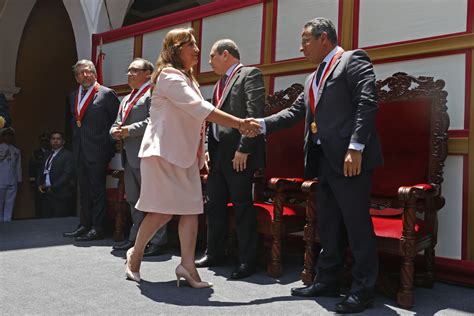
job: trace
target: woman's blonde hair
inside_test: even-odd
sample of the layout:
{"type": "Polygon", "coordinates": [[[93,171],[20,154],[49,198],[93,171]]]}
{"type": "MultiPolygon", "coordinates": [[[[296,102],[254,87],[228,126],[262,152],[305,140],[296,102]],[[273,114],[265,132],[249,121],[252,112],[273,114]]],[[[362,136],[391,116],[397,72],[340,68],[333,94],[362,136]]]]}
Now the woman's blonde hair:
{"type": "Polygon", "coordinates": [[[155,85],[158,77],[163,69],[163,68],[168,67],[172,67],[178,69],[183,72],[187,75],[195,82],[197,82],[194,76],[192,69],[188,70],[184,69],[184,66],[180,56],[181,48],[186,44],[192,41],[194,34],[193,28],[177,28],[169,31],[163,40],[162,47],[160,54],[156,62],[155,70],[151,76],[151,81],[153,85],[155,85]]]}

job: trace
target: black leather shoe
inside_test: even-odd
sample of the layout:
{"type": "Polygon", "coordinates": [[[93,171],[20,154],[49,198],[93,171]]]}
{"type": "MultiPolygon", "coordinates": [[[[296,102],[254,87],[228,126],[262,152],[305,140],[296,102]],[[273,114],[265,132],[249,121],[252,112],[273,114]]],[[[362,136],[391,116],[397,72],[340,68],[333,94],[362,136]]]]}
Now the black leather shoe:
{"type": "Polygon", "coordinates": [[[145,247],[144,256],[147,257],[152,256],[156,256],[164,254],[166,250],[166,245],[150,244],[152,243],[148,244],[146,248],[145,247]]]}
{"type": "Polygon", "coordinates": [[[357,294],[353,293],[345,297],[340,303],[336,304],[336,313],[359,313],[372,306],[374,302],[374,297],[365,295],[357,294]]]}
{"type": "Polygon", "coordinates": [[[247,263],[242,263],[233,271],[230,277],[230,279],[235,279],[233,280],[242,279],[251,276],[254,272],[255,274],[255,266],[247,263]]]}
{"type": "Polygon", "coordinates": [[[337,297],[340,295],[340,291],[339,287],[334,285],[330,285],[323,283],[316,282],[311,285],[307,287],[295,288],[291,288],[291,295],[295,296],[306,297],[317,297],[321,296],[332,297],[337,297]]]}
{"type": "Polygon", "coordinates": [[[63,233],[63,237],[68,237],[72,238],[73,237],[77,237],[83,235],[88,232],[88,229],[85,227],[81,225],[77,228],[77,229],[71,232],[65,232],[63,233]]]}
{"type": "Polygon", "coordinates": [[[102,233],[93,228],[86,233],[86,234],[79,236],[74,239],[77,241],[90,241],[102,239],[104,238],[102,233]]]}
{"type": "Polygon", "coordinates": [[[211,267],[223,265],[222,264],[223,259],[222,261],[219,257],[217,257],[207,254],[206,253],[203,257],[197,260],[195,260],[195,266],[198,268],[207,267],[211,267]]]}
{"type": "Polygon", "coordinates": [[[113,250],[120,251],[125,251],[133,247],[135,242],[133,241],[128,241],[128,240],[120,244],[112,246],[113,250]]]}

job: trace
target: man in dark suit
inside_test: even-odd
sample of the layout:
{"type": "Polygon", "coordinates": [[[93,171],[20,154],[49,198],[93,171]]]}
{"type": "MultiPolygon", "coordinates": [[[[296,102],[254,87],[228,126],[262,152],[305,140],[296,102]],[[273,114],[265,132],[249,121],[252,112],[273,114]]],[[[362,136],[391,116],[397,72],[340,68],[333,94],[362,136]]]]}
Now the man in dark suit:
{"type": "Polygon", "coordinates": [[[345,51],[337,45],[337,35],[333,23],[325,18],[317,18],[305,23],[302,35],[301,50],[309,61],[320,66],[306,80],[304,91],[291,107],[261,121],[262,128],[266,133],[291,126],[306,117],[305,138],[305,170],[307,178],[318,177],[320,182],[316,198],[320,238],[322,249],[317,262],[317,274],[313,284],[309,287],[292,289],[292,295],[301,296],[339,296],[339,273],[343,267],[344,251],[349,244],[355,261],[352,270],[352,284],[350,292],[336,307],[336,312],[361,312],[373,303],[375,283],[378,271],[378,262],[375,237],[369,211],[370,203],[369,199],[372,171],[383,162],[379,141],[375,128],[375,118],[378,107],[376,99],[375,77],[370,59],[363,50],[345,51]]]}
{"type": "MultiPolygon", "coordinates": [[[[132,89],[131,93],[124,97],[121,103],[117,117],[110,130],[111,137],[123,143],[121,157],[124,170],[124,176],[126,199],[130,206],[132,225],[128,240],[121,244],[113,246],[113,250],[127,250],[134,246],[139,227],[144,217],[145,213],[135,208],[137,202],[140,194],[141,181],[140,166],[140,159],[138,155],[144,133],[149,121],[149,113],[151,96],[150,77],[154,69],[153,64],[147,60],[139,58],[135,58],[129,66],[127,75],[129,85],[132,89]]],[[[166,224],[156,232],[144,252],[144,256],[150,256],[162,254],[164,250],[164,245],[167,243],[166,224]]]]}
{"type": "Polygon", "coordinates": [[[97,74],[94,64],[88,60],[80,60],[73,67],[75,78],[79,85],[78,89],[70,95],[69,100],[73,116],[72,129],[73,155],[79,183],[81,204],[80,223],[77,229],[63,234],[66,237],[75,237],[77,241],[89,241],[103,238],[103,229],[106,213],[106,173],[107,165],[114,153],[114,143],[109,134],[109,130],[115,119],[118,111],[119,101],[114,91],[98,83],[96,79],[97,74]]]}
{"type": "MultiPolygon", "coordinates": [[[[196,261],[197,268],[221,264],[224,257],[224,242],[228,225],[227,202],[232,202],[235,213],[237,238],[239,249],[239,264],[229,278],[234,279],[240,279],[251,275],[255,270],[255,262],[257,242],[256,213],[253,204],[252,187],[254,172],[264,166],[264,157],[265,143],[263,137],[250,138],[242,136],[237,130],[210,123],[208,133],[208,148],[210,160],[210,171],[206,188],[208,199],[206,210],[208,221],[207,250],[203,258],[196,261]]],[[[215,73],[221,76],[214,89],[213,104],[218,108],[228,113],[241,118],[252,117],[263,117],[265,98],[265,90],[261,71],[254,67],[247,67],[240,64],[240,55],[238,47],[232,40],[224,39],[216,42],[212,47],[210,54],[210,63],[215,73]]]]}
{"type": "Polygon", "coordinates": [[[36,178],[38,191],[42,196],[41,218],[68,216],[72,215],[73,207],[72,198],[74,193],[73,164],[73,158],[71,152],[64,148],[64,135],[60,132],[52,132],[50,138],[51,152],[43,161],[41,167],[36,178]]]}

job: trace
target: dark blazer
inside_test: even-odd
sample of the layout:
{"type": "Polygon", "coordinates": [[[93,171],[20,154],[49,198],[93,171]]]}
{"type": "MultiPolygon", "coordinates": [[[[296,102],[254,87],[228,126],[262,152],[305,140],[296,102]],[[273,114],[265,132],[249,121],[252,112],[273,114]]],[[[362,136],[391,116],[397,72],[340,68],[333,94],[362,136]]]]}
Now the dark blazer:
{"type": "MultiPolygon", "coordinates": [[[[74,187],[73,158],[72,153],[63,147],[54,158],[52,161],[50,172],[49,171],[51,186],[51,191],[56,197],[60,197],[64,198],[73,196],[75,185],[74,187]]],[[[45,183],[45,177],[44,172],[46,160],[48,159],[49,155],[44,157],[44,159],[38,173],[37,180],[37,187],[45,183]]]]}
{"type": "Polygon", "coordinates": [[[317,176],[318,160],[313,158],[318,156],[312,154],[313,140],[319,139],[324,153],[327,157],[333,172],[343,176],[343,168],[344,158],[351,141],[365,145],[362,157],[362,171],[372,170],[383,163],[381,149],[377,133],[375,129],[375,117],[378,107],[375,92],[375,76],[373,72],[373,67],[367,54],[362,50],[354,50],[343,53],[328,76],[317,104],[315,114],[318,131],[314,136],[309,130],[309,126],[313,119],[313,115],[310,108],[308,95],[310,86],[314,73],[307,77],[304,91],[297,99],[292,106],[265,119],[266,128],[268,132],[292,126],[302,119],[306,117],[305,134],[305,171],[307,179],[317,176]]]}
{"type": "MultiPolygon", "coordinates": [[[[252,117],[259,118],[264,117],[265,91],[262,74],[258,68],[252,67],[241,67],[231,79],[227,87],[223,92],[223,102],[221,110],[240,118],[252,117]]],[[[245,153],[249,153],[247,167],[255,169],[263,167],[265,163],[265,140],[263,134],[253,138],[242,136],[238,130],[228,127],[217,125],[218,143],[213,135],[212,126],[209,126],[208,133],[208,148],[211,164],[215,161],[216,149],[218,148],[221,152],[221,157],[230,161],[233,159],[236,150],[245,153]]],[[[217,105],[214,99],[212,104],[217,105]]]]}
{"type": "Polygon", "coordinates": [[[114,143],[109,134],[110,127],[115,121],[120,103],[115,92],[111,89],[101,85],[93,99],[86,110],[83,118],[81,127],[76,126],[75,111],[75,100],[78,90],[76,89],[69,97],[69,101],[71,112],[73,117],[72,122],[72,134],[73,152],[75,163],[82,159],[89,163],[106,163],[110,160],[114,153],[114,143]]]}

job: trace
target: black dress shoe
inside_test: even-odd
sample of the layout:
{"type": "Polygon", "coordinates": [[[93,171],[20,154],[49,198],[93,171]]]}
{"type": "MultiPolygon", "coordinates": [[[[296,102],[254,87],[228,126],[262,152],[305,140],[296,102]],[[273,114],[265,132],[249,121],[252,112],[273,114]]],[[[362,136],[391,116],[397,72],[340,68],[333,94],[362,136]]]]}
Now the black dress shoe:
{"type": "Polygon", "coordinates": [[[145,257],[154,256],[158,256],[164,254],[166,250],[166,245],[151,244],[150,242],[145,249],[144,254],[145,257]]]}
{"type": "Polygon", "coordinates": [[[254,272],[255,274],[255,266],[247,263],[242,263],[233,271],[230,277],[230,279],[235,279],[233,280],[242,279],[251,276],[254,272]]]}
{"type": "Polygon", "coordinates": [[[133,247],[135,242],[133,241],[128,241],[128,240],[120,244],[112,246],[113,250],[121,251],[125,251],[133,247]]]}
{"type": "Polygon", "coordinates": [[[211,267],[223,265],[222,264],[223,259],[222,261],[219,257],[217,257],[207,254],[206,253],[203,257],[197,260],[195,260],[195,266],[198,268],[207,267],[211,267]]]}
{"type": "Polygon", "coordinates": [[[93,228],[86,233],[86,234],[79,236],[74,239],[77,241],[90,241],[102,239],[104,238],[102,233],[93,228]]]}
{"type": "Polygon", "coordinates": [[[337,297],[340,295],[340,291],[339,287],[334,285],[330,285],[323,283],[316,282],[311,285],[307,287],[297,288],[291,288],[291,295],[295,296],[308,297],[315,297],[322,296],[333,297],[337,297]]]}
{"type": "Polygon", "coordinates": [[[337,304],[336,305],[336,313],[359,313],[372,306],[374,302],[374,297],[370,296],[352,293],[345,297],[344,300],[337,304]]]}
{"type": "Polygon", "coordinates": [[[77,237],[82,235],[88,232],[88,229],[85,227],[81,225],[77,228],[77,229],[71,232],[65,232],[63,233],[63,237],[68,237],[72,238],[73,237],[77,237]]]}

